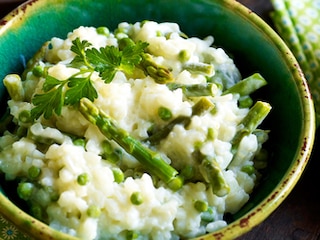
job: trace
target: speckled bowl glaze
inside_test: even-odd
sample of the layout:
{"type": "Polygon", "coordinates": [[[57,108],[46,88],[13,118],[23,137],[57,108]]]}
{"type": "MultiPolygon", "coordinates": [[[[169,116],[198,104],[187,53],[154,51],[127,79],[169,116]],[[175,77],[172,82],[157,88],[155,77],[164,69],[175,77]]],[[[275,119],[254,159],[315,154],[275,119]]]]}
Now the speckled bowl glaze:
{"type": "MultiPolygon", "coordinates": [[[[137,1],[125,0],[37,0],[33,0],[22,5],[0,21],[0,80],[8,73],[18,73],[22,71],[25,60],[30,58],[44,42],[54,36],[65,37],[68,32],[81,25],[98,27],[104,25],[112,29],[120,22],[125,21],[133,23],[147,19],[159,21],[169,21],[176,22],[180,25],[182,30],[190,36],[204,37],[212,34],[215,38],[215,44],[222,47],[233,56],[237,65],[244,76],[254,72],[259,72],[270,82],[258,96],[272,103],[273,109],[264,127],[271,129],[270,139],[267,145],[270,155],[269,164],[258,187],[254,191],[249,201],[237,214],[230,216],[229,225],[218,231],[197,239],[233,239],[245,233],[266,219],[281,203],[291,191],[300,177],[308,161],[313,144],[315,129],[314,109],[310,93],[305,79],[292,53],[273,30],[255,14],[234,0],[141,0],[137,1]]],[[[74,239],[52,229],[30,216],[11,201],[7,192],[2,192],[0,196],[0,212],[20,229],[36,239],[74,239]]],[[[7,95],[1,82],[0,87],[1,116],[6,108],[6,99],[7,95]]]]}

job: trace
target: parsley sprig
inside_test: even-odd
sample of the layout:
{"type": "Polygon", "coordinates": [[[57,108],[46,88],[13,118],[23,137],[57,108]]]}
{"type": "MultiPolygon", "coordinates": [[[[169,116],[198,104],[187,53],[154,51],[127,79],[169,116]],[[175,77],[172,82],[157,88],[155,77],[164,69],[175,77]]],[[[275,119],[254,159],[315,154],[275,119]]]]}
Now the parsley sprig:
{"type": "Polygon", "coordinates": [[[39,118],[42,114],[48,120],[54,113],[57,115],[61,115],[62,107],[67,105],[74,106],[78,105],[80,100],[85,97],[92,101],[98,97],[98,94],[92,82],[91,77],[94,72],[98,72],[100,77],[104,80],[105,83],[110,83],[113,79],[117,71],[122,71],[128,74],[132,74],[136,66],[141,62],[143,53],[148,44],[145,42],[138,42],[134,44],[130,44],[121,49],[114,46],[108,46],[100,48],[101,49],[92,48],[92,44],[85,40],[81,42],[79,38],[76,38],[72,43],[71,49],[76,55],[72,61],[71,66],[79,68],[79,72],[64,80],[60,80],[50,75],[46,75],[42,89],[44,93],[35,95],[32,100],[35,107],[31,110],[31,116],[35,119],[39,118]]]}

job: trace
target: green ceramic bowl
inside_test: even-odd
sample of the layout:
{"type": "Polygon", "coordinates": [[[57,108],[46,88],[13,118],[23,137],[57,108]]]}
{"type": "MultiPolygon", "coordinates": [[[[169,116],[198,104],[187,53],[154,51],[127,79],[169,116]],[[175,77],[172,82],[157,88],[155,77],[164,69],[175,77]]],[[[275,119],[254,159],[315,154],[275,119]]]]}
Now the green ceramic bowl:
{"type": "MultiPolygon", "coordinates": [[[[44,42],[54,36],[65,37],[68,32],[81,25],[94,26],[106,25],[112,29],[121,21],[133,22],[140,21],[147,19],[159,21],[171,21],[176,22],[181,26],[182,30],[190,36],[204,37],[212,34],[215,38],[215,44],[222,47],[234,56],[235,61],[244,76],[257,71],[261,73],[267,80],[269,84],[262,92],[260,97],[270,102],[273,108],[265,127],[271,129],[270,139],[268,145],[270,156],[269,165],[260,184],[252,195],[250,201],[236,214],[230,217],[230,225],[216,232],[198,239],[233,239],[248,231],[268,217],[288,195],[300,177],[308,161],[314,140],[315,124],[313,105],[306,81],[293,55],[282,41],[270,27],[251,11],[233,0],[93,0],[33,0],[24,4],[6,17],[0,23],[0,80],[8,73],[21,73],[24,61],[32,56],[44,42]]],[[[46,239],[73,239],[49,228],[27,214],[7,198],[5,192],[0,195],[0,212],[20,229],[35,238],[46,239]]],[[[6,93],[1,82],[0,87],[1,115],[6,107],[6,93]]]]}

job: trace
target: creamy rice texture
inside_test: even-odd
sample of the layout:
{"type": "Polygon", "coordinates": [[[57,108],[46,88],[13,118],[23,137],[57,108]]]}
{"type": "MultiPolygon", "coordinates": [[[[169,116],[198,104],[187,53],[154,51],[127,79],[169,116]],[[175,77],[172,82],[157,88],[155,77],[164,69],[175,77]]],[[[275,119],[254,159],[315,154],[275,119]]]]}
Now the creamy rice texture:
{"type": "MultiPolygon", "coordinates": [[[[155,146],[151,146],[147,141],[143,143],[168,157],[167,161],[177,169],[181,170],[185,167],[198,165],[193,154],[196,150],[204,155],[213,157],[219,166],[230,191],[224,196],[215,195],[205,181],[186,182],[179,191],[173,191],[160,181],[155,181],[148,172],[133,173],[135,169],[139,169],[140,163],[112,141],[111,145],[118,151],[122,162],[115,164],[103,155],[105,138],[96,126],[88,122],[76,108],[63,106],[61,116],[55,116],[48,120],[42,117],[28,127],[29,134],[21,137],[7,132],[0,139],[0,168],[7,180],[27,178],[29,169],[33,166],[41,169],[41,175],[32,183],[36,185],[32,199],[44,209],[47,223],[54,228],[83,239],[128,239],[129,235],[138,234],[139,239],[174,239],[194,237],[220,229],[228,224],[224,219],[225,213],[235,213],[247,202],[258,178],[257,171],[249,174],[241,169],[245,166],[254,166],[253,158],[259,153],[267,135],[262,138],[252,133],[242,139],[237,151],[237,160],[233,163],[232,140],[239,128],[239,124],[250,109],[238,107],[239,95],[235,94],[222,95],[222,91],[218,84],[213,84],[212,88],[213,96],[208,97],[215,106],[215,112],[199,115],[192,115],[193,98],[186,98],[181,88],[171,90],[164,84],[157,84],[152,77],[142,75],[134,79],[119,71],[115,76],[111,83],[105,84],[96,72],[91,78],[98,93],[98,98],[93,102],[135,138],[141,141],[147,140],[150,129],[155,125],[161,128],[167,124],[158,114],[158,109],[164,107],[170,110],[173,119],[182,116],[190,117],[191,121],[188,127],[177,124],[165,139],[155,146]],[[195,201],[207,202],[212,219],[207,222],[203,220],[203,213],[194,207],[195,201]],[[113,170],[117,166],[124,172],[125,179],[119,183],[115,179],[113,170]],[[39,138],[54,140],[45,148],[31,136],[30,132],[39,138]],[[143,202],[139,205],[133,204],[130,198],[136,192],[140,192],[143,202]],[[89,180],[85,185],[80,185],[76,179],[85,172],[89,180]],[[85,140],[85,147],[73,144],[74,135],[85,140]],[[93,217],[90,213],[92,208],[98,209],[99,214],[93,217]],[[44,189],[50,189],[50,193],[54,192],[55,199],[44,189]],[[213,133],[208,139],[208,128],[213,133]]],[[[118,27],[121,31],[104,35],[97,33],[97,29],[92,27],[80,27],[69,34],[66,39],[53,38],[43,60],[39,61],[39,65],[47,67],[49,75],[61,80],[66,79],[79,70],[69,65],[76,54],[70,50],[73,39],[87,40],[97,49],[109,45],[117,46],[117,38],[128,35],[135,41],[149,42],[147,51],[154,55],[155,62],[171,69],[176,84],[198,84],[205,83],[207,79],[219,74],[225,79],[224,84],[229,87],[241,80],[240,74],[232,59],[220,48],[213,47],[213,36],[202,39],[193,37],[187,38],[182,35],[178,25],[174,23],[159,23],[148,21],[143,24],[137,23],[133,24],[121,23],[118,27]],[[195,63],[210,62],[214,67],[212,72],[207,74],[195,73],[184,69],[178,55],[185,50],[189,53],[188,62],[195,63]]],[[[30,100],[34,93],[42,93],[43,78],[38,78],[30,71],[27,75],[27,80],[23,82],[27,101],[9,100],[8,104],[16,122],[19,122],[19,114],[25,110],[31,111],[33,105],[30,100]]]]}

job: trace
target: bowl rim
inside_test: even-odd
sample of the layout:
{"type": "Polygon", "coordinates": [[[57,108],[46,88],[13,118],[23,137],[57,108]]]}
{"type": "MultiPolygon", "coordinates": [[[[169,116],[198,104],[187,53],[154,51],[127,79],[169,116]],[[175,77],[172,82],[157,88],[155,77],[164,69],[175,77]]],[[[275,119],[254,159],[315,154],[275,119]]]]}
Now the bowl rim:
{"type": "Polygon", "coordinates": [[[298,182],[304,171],[311,155],[315,138],[316,127],[315,112],[314,105],[308,83],[300,66],[296,58],[292,52],[275,30],[258,15],[250,9],[237,1],[229,0],[222,0],[227,6],[239,14],[245,19],[251,22],[256,27],[263,30],[272,42],[275,43],[287,65],[291,67],[291,72],[294,77],[298,89],[301,96],[302,106],[304,118],[303,119],[301,134],[299,141],[300,150],[296,153],[295,158],[290,167],[271,193],[256,206],[239,218],[229,224],[225,227],[217,231],[210,234],[214,239],[234,239],[246,233],[264,221],[269,215],[273,213],[290,193],[298,182]],[[256,213],[263,212],[263,217],[256,213]]]}
{"type": "MultiPolygon", "coordinates": [[[[265,220],[271,213],[275,211],[278,207],[289,194],[295,186],[304,171],[312,152],[316,129],[315,120],[315,112],[311,94],[308,85],[308,83],[294,55],[286,44],[276,32],[258,15],[243,4],[233,0],[221,0],[221,4],[237,13],[244,19],[250,22],[258,29],[262,29],[269,38],[276,46],[283,56],[287,65],[291,67],[291,72],[295,79],[298,90],[301,95],[302,107],[304,115],[299,145],[301,148],[296,154],[292,165],[272,192],[255,207],[238,219],[230,223],[224,228],[195,239],[233,239],[247,232],[265,220]],[[257,212],[263,212],[263,217],[260,216],[257,212]]],[[[60,232],[50,227],[26,213],[14,204],[2,193],[0,193],[0,212],[7,220],[15,224],[18,229],[32,236],[41,236],[45,232],[53,239],[78,239],[60,232]],[[17,221],[14,217],[17,213],[22,217],[17,221]],[[29,223],[36,224],[37,228],[31,227],[29,223]],[[28,219],[24,222],[20,219],[28,219]]],[[[29,0],[22,3],[0,20],[0,37],[6,30],[26,12],[31,11],[34,3],[41,2],[40,0],[29,0]]],[[[212,0],[206,0],[209,2],[215,2],[212,0]]]]}

